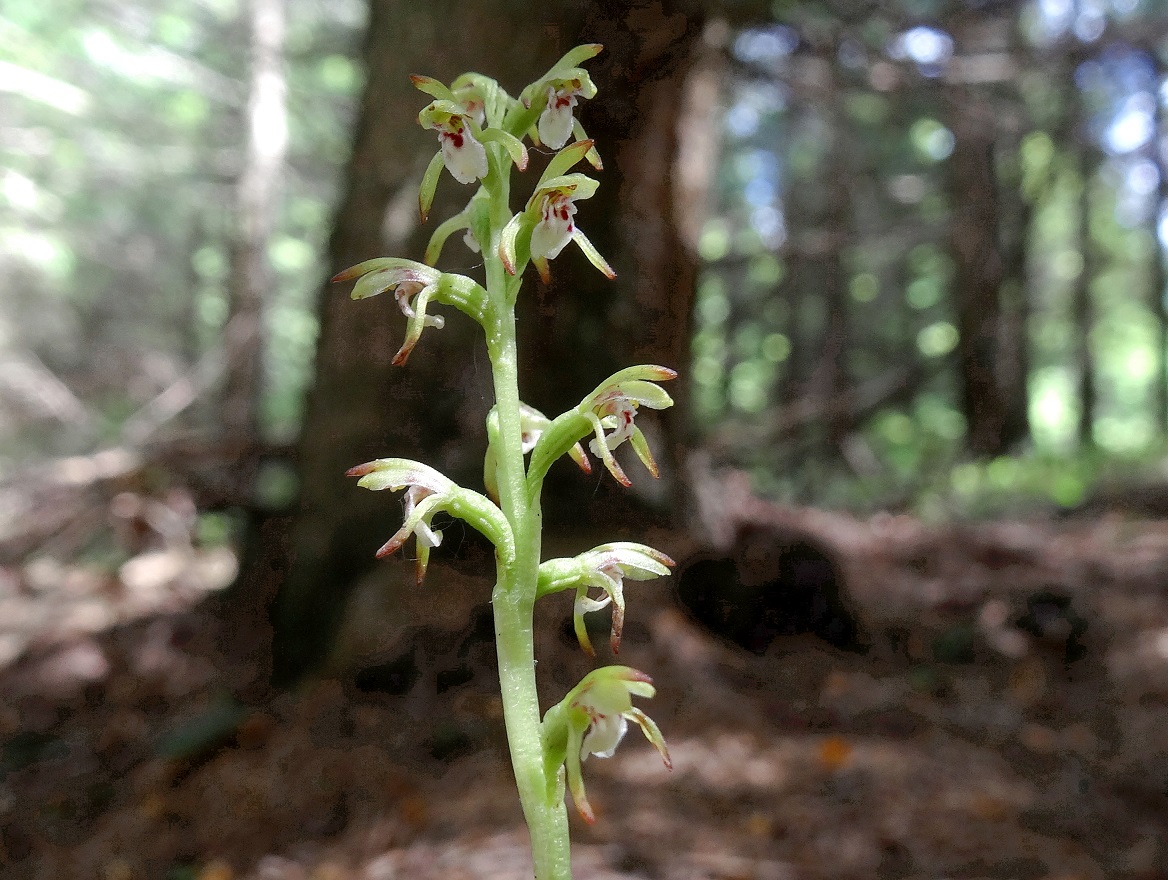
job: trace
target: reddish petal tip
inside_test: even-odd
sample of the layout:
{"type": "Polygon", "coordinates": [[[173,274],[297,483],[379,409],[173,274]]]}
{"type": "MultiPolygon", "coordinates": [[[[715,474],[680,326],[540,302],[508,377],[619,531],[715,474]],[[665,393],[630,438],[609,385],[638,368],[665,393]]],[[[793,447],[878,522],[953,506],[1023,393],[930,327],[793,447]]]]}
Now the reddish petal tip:
{"type": "Polygon", "coordinates": [[[344,474],[349,477],[360,477],[366,475],[375,471],[377,467],[375,462],[369,462],[349,468],[344,474]]]}
{"type": "Polygon", "coordinates": [[[378,549],[375,555],[378,559],[388,556],[400,549],[402,542],[398,540],[392,539],[378,549]]]}

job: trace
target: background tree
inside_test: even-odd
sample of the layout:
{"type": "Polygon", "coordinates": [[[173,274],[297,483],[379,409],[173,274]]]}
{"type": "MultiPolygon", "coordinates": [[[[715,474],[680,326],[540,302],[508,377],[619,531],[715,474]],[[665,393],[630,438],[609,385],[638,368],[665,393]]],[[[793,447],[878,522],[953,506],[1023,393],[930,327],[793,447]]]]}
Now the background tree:
{"type": "MultiPolygon", "coordinates": [[[[420,254],[430,230],[416,228],[415,181],[434,148],[432,133],[401,126],[385,108],[417,104],[408,74],[422,70],[444,81],[463,68],[486,70],[517,91],[534,70],[545,69],[567,48],[582,42],[604,42],[607,52],[591,68],[602,94],[579,111],[587,130],[607,145],[604,193],[582,209],[580,222],[617,269],[620,288],[603,290],[589,272],[564,270],[580,281],[540,290],[522,320],[533,353],[522,367],[526,401],[554,413],[588,392],[616,364],[629,360],[677,362],[685,352],[692,270],[672,224],[671,171],[677,146],[676,115],[689,48],[700,32],[700,20],[691,9],[632,4],[616,19],[607,8],[586,5],[576,17],[552,6],[534,17],[527,6],[503,1],[475,5],[436,3],[407,8],[395,2],[373,2],[364,52],[367,80],[345,190],[330,244],[330,265],[336,270],[386,252],[420,254]],[[457,15],[465,40],[450,40],[446,24],[457,15]]],[[[387,524],[382,500],[361,498],[343,472],[354,463],[387,454],[423,459],[470,486],[480,482],[485,418],[490,402],[489,375],[446,352],[469,346],[457,317],[412,356],[409,370],[392,369],[385,327],[400,327],[391,300],[380,316],[370,317],[369,303],[357,308],[337,291],[323,292],[315,384],[308,405],[300,448],[301,504],[290,529],[296,557],[281,586],[275,617],[278,674],[291,677],[321,658],[354,581],[375,562],[371,554],[387,524]],[[479,401],[461,410],[432,405],[435,399],[479,401]],[[429,393],[440,388],[461,389],[450,396],[429,393]]],[[[558,486],[550,492],[562,513],[587,504],[578,484],[575,492],[558,486]]],[[[440,197],[455,203],[466,195],[444,180],[440,197]]],[[[446,258],[473,263],[471,254],[446,258]]]]}

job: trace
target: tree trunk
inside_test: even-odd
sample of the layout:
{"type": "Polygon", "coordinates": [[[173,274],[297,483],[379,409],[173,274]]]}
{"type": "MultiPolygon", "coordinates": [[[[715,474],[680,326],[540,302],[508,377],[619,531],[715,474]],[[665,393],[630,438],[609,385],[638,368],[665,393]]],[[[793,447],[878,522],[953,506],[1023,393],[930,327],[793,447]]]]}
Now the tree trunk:
{"type": "Polygon", "coordinates": [[[1075,349],[1074,353],[1079,370],[1078,394],[1080,406],[1078,426],[1078,440],[1083,449],[1094,447],[1094,428],[1097,404],[1095,363],[1091,343],[1091,334],[1094,323],[1094,310],[1092,302],[1091,283],[1094,272],[1094,249],[1091,235],[1092,195],[1094,173],[1092,152],[1086,125],[1086,108],[1080,110],[1083,129],[1078,146],[1078,166],[1080,184],[1079,243],[1081,258],[1081,270],[1074,283],[1072,294],[1072,320],[1074,329],[1075,349]]]}
{"type": "MultiPolygon", "coordinates": [[[[611,4],[589,0],[573,39],[562,41],[565,49],[578,40],[603,43],[606,50],[589,65],[600,92],[580,113],[589,137],[595,140],[604,163],[597,195],[582,207],[577,221],[618,273],[614,283],[598,273],[577,252],[555,262],[551,287],[535,284],[525,313],[521,314],[525,358],[522,390],[528,402],[552,416],[577,402],[609,374],[635,363],[658,363],[682,370],[688,366],[691,316],[698,261],[684,242],[679,219],[690,207],[679,203],[675,177],[683,92],[702,27],[699,3],[629,3],[615,16],[611,4]]],[[[663,474],[659,482],[631,472],[632,493],[606,480],[581,481],[571,468],[559,468],[550,474],[545,509],[549,524],[579,521],[581,515],[611,521],[645,516],[635,501],[649,501],[659,508],[677,500],[687,412],[684,380],[668,387],[676,406],[661,413],[645,413],[637,419],[661,438],[654,445],[663,474]]]]}
{"type": "Polygon", "coordinates": [[[998,208],[995,176],[993,111],[990,106],[967,91],[951,95],[951,128],[956,139],[950,161],[950,190],[952,207],[950,245],[955,264],[955,294],[962,407],[967,421],[967,447],[976,456],[995,456],[1006,452],[1005,407],[997,369],[999,328],[1002,318],[1001,300],[1002,262],[998,244],[998,208]]]}
{"type": "Polygon", "coordinates": [[[224,331],[225,357],[222,421],[228,437],[249,449],[258,439],[263,378],[263,321],[266,291],[272,286],[267,250],[278,210],[280,177],[287,146],[286,89],[283,67],[285,24],[284,0],[250,0],[248,5],[251,33],[251,66],[249,96],[245,120],[247,133],[242,170],[238,184],[234,235],[231,242],[228,316],[224,331]]]}
{"type": "MultiPolygon", "coordinates": [[[[581,107],[579,116],[607,162],[597,197],[581,204],[577,222],[621,274],[615,285],[597,274],[572,247],[553,263],[550,288],[529,279],[520,321],[526,338],[521,386],[525,401],[554,415],[576,402],[611,371],[639,360],[682,365],[686,348],[693,269],[672,223],[671,168],[677,144],[676,109],[687,51],[698,30],[692,19],[656,4],[629,4],[618,17],[599,3],[586,4],[581,17],[565,14],[560,4],[545,6],[535,15],[527,4],[494,0],[469,6],[441,0],[419,5],[373,0],[366,46],[367,80],[343,197],[328,251],[332,270],[385,254],[419,257],[433,225],[463,206],[471,191],[444,176],[428,228],[416,230],[416,189],[422,171],[438,144],[413,121],[426,99],[410,86],[409,73],[423,72],[447,82],[467,68],[494,75],[513,95],[577,42],[603,42],[607,52],[588,66],[601,94],[581,107]],[[459,40],[448,29],[457,20],[459,40]]],[[[484,420],[491,403],[490,376],[477,328],[454,313],[442,331],[429,330],[403,370],[390,367],[405,324],[391,296],[355,304],[335,289],[322,293],[315,383],[309,402],[299,453],[301,502],[290,531],[294,555],[275,605],[275,676],[287,682],[322,660],[352,584],[374,563],[373,551],[395,527],[398,512],[383,494],[359,491],[343,474],[352,465],[386,455],[419,458],[469,486],[481,485],[484,420]]],[[[561,466],[556,478],[576,491],[562,496],[549,484],[551,497],[586,498],[595,489],[561,466]]],[[[445,261],[473,265],[473,256],[451,241],[445,261]]],[[[571,508],[548,505],[549,520],[571,508]]],[[[676,415],[661,428],[674,430],[676,415]]]]}
{"type": "Polygon", "coordinates": [[[1001,291],[1002,313],[997,370],[1003,401],[1002,446],[1011,448],[1027,439],[1030,435],[1028,382],[1030,369],[1029,333],[1030,303],[1027,270],[1032,219],[1034,213],[1032,203],[1022,191],[1020,160],[1016,156],[1008,185],[1003,188],[1002,230],[1003,281],[1001,291]]]}

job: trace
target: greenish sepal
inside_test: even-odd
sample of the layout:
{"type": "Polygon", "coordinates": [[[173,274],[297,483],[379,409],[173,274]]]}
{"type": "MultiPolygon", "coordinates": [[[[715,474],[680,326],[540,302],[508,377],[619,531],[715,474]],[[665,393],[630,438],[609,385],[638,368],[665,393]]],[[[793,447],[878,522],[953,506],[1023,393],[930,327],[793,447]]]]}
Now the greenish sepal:
{"type": "MultiPolygon", "coordinates": [[[[667,381],[677,377],[676,371],[666,367],[655,365],[635,365],[623,369],[615,373],[605,380],[582,402],[581,407],[596,399],[601,397],[618,386],[623,388],[627,382],[644,380],[651,382],[667,381]]],[[[634,386],[640,393],[644,394],[643,390],[638,386],[634,386]]]]}
{"type": "Polygon", "coordinates": [[[481,130],[479,138],[483,143],[497,143],[502,145],[519,171],[527,170],[528,156],[526,148],[518,138],[503,129],[491,128],[481,130]]]}
{"type": "MultiPolygon", "coordinates": [[[[594,169],[598,171],[603,170],[603,163],[599,154],[594,145],[586,153],[585,158],[594,169]]],[[[578,142],[585,141],[592,142],[588,137],[582,125],[575,117],[573,120],[573,132],[576,137],[578,142]]]]}
{"type": "Polygon", "coordinates": [[[425,263],[432,265],[436,264],[447,239],[452,234],[460,230],[467,229],[470,225],[469,210],[464,210],[440,224],[434,231],[427,246],[424,256],[425,263]]]}
{"type": "Polygon", "coordinates": [[[419,210],[421,222],[426,222],[430,210],[432,206],[439,178],[445,166],[441,150],[431,160],[423,176],[419,191],[419,210]]]}
{"type": "Polygon", "coordinates": [[[598,181],[580,173],[570,173],[541,181],[528,203],[529,209],[537,204],[541,196],[553,191],[559,191],[570,195],[573,200],[588,199],[595,193],[599,185],[598,181]]]}
{"type": "Polygon", "coordinates": [[[567,717],[567,710],[564,704],[560,703],[549,708],[545,714],[540,727],[544,774],[547,784],[547,794],[550,802],[558,802],[563,796],[562,792],[564,773],[563,766],[567,757],[567,749],[569,737],[569,727],[567,717]]]}
{"type": "Polygon", "coordinates": [[[445,493],[458,486],[454,482],[431,466],[413,460],[398,458],[385,458],[372,461],[350,468],[345,475],[359,477],[358,486],[375,491],[384,490],[399,491],[413,485],[419,486],[433,493],[445,493]]]}
{"type": "Polygon", "coordinates": [[[591,140],[581,139],[562,148],[549,162],[536,186],[537,190],[544,186],[546,181],[559,177],[565,174],[588,154],[594,148],[591,140]]]}
{"type": "Polygon", "coordinates": [[[410,81],[418,89],[436,99],[453,103],[457,103],[457,99],[452,90],[438,80],[428,76],[420,75],[410,75],[410,81]]]}
{"type": "Polygon", "coordinates": [[[500,233],[499,255],[507,273],[513,276],[521,274],[530,258],[530,240],[533,223],[526,222],[528,211],[523,211],[513,216],[500,233]]]}
{"type": "Polygon", "coordinates": [[[385,270],[414,268],[419,272],[424,274],[434,272],[431,268],[417,262],[403,258],[389,257],[381,257],[364,261],[337,273],[330,280],[334,283],[342,282],[375,272],[385,270]]]}
{"type": "Polygon", "coordinates": [[[657,465],[642,431],[635,427],[629,439],[629,442],[638,458],[654,478],[658,479],[660,475],[658,466],[657,465]]]}
{"type": "Polygon", "coordinates": [[[598,55],[603,49],[603,45],[599,43],[588,43],[579,45],[571,49],[554,64],[545,77],[548,78],[560,70],[577,67],[582,63],[598,55]]]}

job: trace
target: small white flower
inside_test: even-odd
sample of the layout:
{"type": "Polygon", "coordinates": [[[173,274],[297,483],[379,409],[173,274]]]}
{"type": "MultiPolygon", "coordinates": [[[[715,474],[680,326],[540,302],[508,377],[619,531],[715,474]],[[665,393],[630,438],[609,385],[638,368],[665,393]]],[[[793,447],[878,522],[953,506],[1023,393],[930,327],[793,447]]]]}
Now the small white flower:
{"type": "Polygon", "coordinates": [[[672,767],[665,742],[656,724],[639,709],[632,705],[632,696],[651,698],[656,693],[649,676],[637,670],[622,666],[609,666],[593,670],[568,694],[560,705],[566,711],[567,741],[565,760],[568,785],[580,815],[589,823],[595,822],[595,817],[587,798],[581,772],[581,764],[590,754],[604,759],[612,756],[628,729],[628,721],[635,722],[660,754],[667,768],[672,767]]]}
{"type": "Polygon", "coordinates": [[[547,103],[538,120],[538,132],[540,140],[550,148],[558,150],[566,144],[573,133],[574,121],[573,111],[577,104],[577,95],[581,94],[578,84],[566,83],[559,89],[549,85],[547,92],[547,103]]]}
{"type": "Polygon", "coordinates": [[[531,253],[534,258],[554,259],[572,239],[575,228],[573,219],[577,209],[571,196],[562,190],[552,190],[544,195],[541,210],[541,217],[532,230],[531,245],[531,253]]]}

